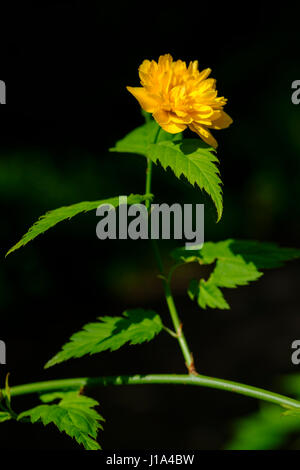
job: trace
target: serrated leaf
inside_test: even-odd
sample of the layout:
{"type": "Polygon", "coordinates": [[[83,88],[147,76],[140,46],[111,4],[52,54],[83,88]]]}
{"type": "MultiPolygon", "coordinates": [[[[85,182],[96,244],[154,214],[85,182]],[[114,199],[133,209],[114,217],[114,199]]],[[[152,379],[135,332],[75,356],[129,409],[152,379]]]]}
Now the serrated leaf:
{"type": "Polygon", "coordinates": [[[0,411],[0,423],[7,421],[11,419],[12,419],[12,417],[10,413],[8,412],[0,411]]]}
{"type": "Polygon", "coordinates": [[[115,147],[109,150],[112,151],[140,154],[149,158],[157,165],[158,161],[165,170],[169,167],[179,179],[183,175],[193,185],[197,184],[200,189],[205,191],[212,199],[216,207],[218,215],[218,221],[221,217],[223,208],[221,182],[217,165],[218,161],[214,149],[203,142],[199,139],[182,139],[182,134],[169,134],[161,129],[158,136],[157,142],[153,143],[159,127],[155,121],[151,121],[130,132],[127,136],[116,143],[115,147]]]}
{"type": "Polygon", "coordinates": [[[129,133],[123,138],[116,142],[115,147],[108,149],[112,152],[128,153],[132,153],[147,156],[149,145],[153,144],[153,143],[158,133],[158,142],[176,139],[180,139],[182,134],[170,134],[159,128],[158,124],[154,120],[150,120],[150,121],[138,127],[129,133]]]}
{"type": "Polygon", "coordinates": [[[28,417],[32,423],[41,422],[46,426],[51,423],[55,424],[61,432],[64,432],[71,437],[75,439],[78,443],[83,445],[86,450],[97,450],[102,449],[96,440],[98,431],[103,428],[99,421],[104,421],[103,417],[93,408],[98,405],[97,401],[91,398],[81,395],[77,392],[62,392],[51,396],[53,398],[61,398],[57,404],[44,404],[23,412],[18,417],[18,421],[28,417]]]}
{"type": "Polygon", "coordinates": [[[90,323],[84,326],[82,330],[76,333],[70,338],[70,342],[66,343],[60,352],[47,362],[45,368],[52,366],[72,358],[78,358],[88,354],[93,354],[108,350],[113,351],[118,349],[126,343],[133,345],[152,340],[161,330],[163,326],[159,315],[155,312],[151,310],[136,309],[134,310],[128,310],[124,312],[122,317],[100,317],[98,323],[90,323]]]}
{"type": "Polygon", "coordinates": [[[251,262],[246,262],[241,255],[236,255],[231,259],[218,259],[214,270],[210,278],[211,284],[213,284],[220,287],[233,288],[240,286],[248,285],[249,281],[254,281],[260,278],[264,274],[257,270],[256,266],[251,262]]]}
{"type": "Polygon", "coordinates": [[[230,309],[230,307],[226,301],[221,290],[212,282],[201,279],[200,281],[194,280],[190,284],[188,292],[189,295],[192,300],[196,299],[198,303],[201,308],[206,309],[207,306],[211,308],[226,309],[230,309]]]}
{"type": "Polygon", "coordinates": [[[182,141],[170,141],[160,142],[150,145],[147,155],[154,163],[159,162],[165,170],[169,167],[179,179],[182,175],[193,185],[197,184],[201,190],[204,190],[212,199],[216,207],[219,221],[221,217],[223,208],[221,182],[219,175],[219,170],[216,164],[219,160],[214,153],[214,149],[196,139],[185,139],[182,141]]]}
{"type": "MultiPolygon", "coordinates": [[[[60,222],[69,219],[81,213],[97,209],[101,204],[110,204],[114,207],[118,207],[119,203],[119,196],[115,197],[96,201],[86,201],[52,210],[40,217],[21,239],[18,243],[13,246],[7,253],[6,256],[34,239],[39,235],[45,232],[60,222]]],[[[151,198],[151,195],[132,195],[127,196],[127,204],[136,204],[151,198]]]]}
{"type": "Polygon", "coordinates": [[[194,300],[198,298],[199,292],[199,281],[195,279],[192,279],[189,284],[189,286],[187,292],[191,300],[194,300]]]}
{"type": "MultiPolygon", "coordinates": [[[[62,391],[57,391],[46,393],[41,393],[39,396],[40,401],[44,402],[42,403],[47,403],[52,402],[58,399],[62,399],[65,397],[66,391],[60,390],[62,391]]],[[[75,390],[72,390],[73,393],[80,394],[80,387],[75,390]]],[[[89,400],[93,400],[94,399],[90,399],[87,397],[89,400]]],[[[84,397],[85,397],[85,395],[81,395],[84,397]]]]}
{"type": "Polygon", "coordinates": [[[241,255],[245,262],[251,262],[255,265],[257,269],[265,269],[279,267],[283,265],[285,261],[300,258],[300,249],[281,247],[274,243],[249,240],[228,239],[220,242],[205,242],[202,248],[197,250],[188,250],[184,247],[173,250],[172,253],[173,258],[179,261],[188,262],[198,261],[201,264],[210,264],[219,259],[230,260],[237,255],[241,255]]]}
{"type": "Polygon", "coordinates": [[[201,280],[199,285],[192,283],[188,292],[191,298],[196,298],[199,305],[203,308],[209,307],[213,308],[228,309],[229,307],[219,287],[233,288],[247,284],[260,278],[264,274],[259,270],[275,267],[279,267],[286,261],[300,257],[300,250],[289,248],[284,248],[272,243],[262,243],[255,241],[229,239],[227,240],[215,243],[211,242],[206,242],[200,250],[188,250],[184,248],[179,248],[173,251],[172,255],[176,261],[185,262],[198,262],[201,264],[211,264],[216,262],[215,268],[207,281],[201,280]]]}

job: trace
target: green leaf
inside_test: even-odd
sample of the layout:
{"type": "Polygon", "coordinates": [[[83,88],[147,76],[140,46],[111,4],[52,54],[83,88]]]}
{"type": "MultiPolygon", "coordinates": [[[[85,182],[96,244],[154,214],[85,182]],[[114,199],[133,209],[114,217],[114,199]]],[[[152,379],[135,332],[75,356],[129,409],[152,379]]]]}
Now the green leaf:
{"type": "Polygon", "coordinates": [[[153,143],[159,127],[155,121],[150,121],[131,132],[124,138],[117,142],[115,147],[109,150],[112,151],[140,154],[149,158],[157,165],[158,161],[165,170],[169,167],[179,179],[183,175],[192,185],[196,184],[211,197],[216,207],[218,215],[218,220],[220,220],[223,208],[221,182],[217,165],[218,161],[214,149],[203,142],[199,139],[182,139],[182,134],[169,134],[161,129],[159,133],[157,143],[153,143]]]}
{"type": "MultiPolygon", "coordinates": [[[[238,419],[234,425],[234,431],[233,436],[226,445],[224,449],[237,450],[269,450],[282,447],[286,441],[290,441],[290,437],[294,434],[296,439],[300,431],[300,422],[299,415],[296,408],[292,410],[285,411],[277,406],[265,404],[261,404],[260,410],[247,416],[238,419]]],[[[300,396],[300,374],[290,374],[281,378],[279,382],[284,391],[293,396],[299,400],[300,396]]]]}
{"type": "Polygon", "coordinates": [[[283,388],[284,391],[288,394],[292,395],[296,397],[296,399],[300,401],[300,373],[295,373],[297,374],[289,374],[281,378],[280,384],[283,388]]]}
{"type": "MultiPolygon", "coordinates": [[[[63,399],[65,397],[66,393],[70,393],[71,392],[77,395],[80,395],[80,391],[80,387],[76,387],[76,389],[74,390],[70,390],[67,392],[62,390],[58,391],[44,393],[42,392],[39,396],[40,401],[44,402],[42,403],[47,403],[52,402],[59,399],[63,399]]],[[[90,400],[89,398],[84,395],[81,395],[82,396],[89,399],[90,400]]]]}
{"type": "Polygon", "coordinates": [[[159,130],[159,126],[154,120],[152,120],[138,127],[129,133],[123,138],[115,143],[115,147],[108,149],[112,152],[129,153],[140,154],[138,155],[148,156],[149,145],[153,144],[158,132],[159,131],[158,138],[158,142],[176,139],[180,139],[182,134],[171,134],[166,132],[162,129],[159,130]]]}
{"type": "Polygon", "coordinates": [[[8,412],[0,411],[0,423],[7,421],[11,419],[12,419],[12,417],[10,413],[8,412]]]}
{"type": "MultiPolygon", "coordinates": [[[[262,403],[258,411],[237,420],[234,424],[233,430],[234,432],[232,437],[225,447],[225,449],[234,450],[268,450],[280,448],[294,435],[296,440],[300,432],[300,422],[298,409],[283,411],[283,409],[271,404],[262,403]]],[[[277,380],[285,392],[293,396],[298,400],[300,399],[300,374],[290,374],[277,380]]]]}
{"type": "Polygon", "coordinates": [[[209,280],[214,284],[220,287],[234,288],[238,286],[242,286],[247,285],[250,281],[254,281],[260,278],[264,274],[257,270],[256,266],[251,262],[246,262],[241,255],[236,255],[231,259],[218,259],[214,270],[209,280]]]}
{"type": "Polygon", "coordinates": [[[205,242],[202,248],[197,250],[188,250],[184,247],[173,250],[172,255],[174,259],[186,262],[190,262],[197,261],[201,264],[210,264],[219,259],[231,259],[237,255],[241,255],[246,262],[251,262],[255,265],[257,269],[265,269],[279,267],[283,265],[285,261],[300,258],[300,250],[298,249],[281,247],[274,243],[254,241],[255,240],[244,240],[228,239],[220,242],[205,242]]]}
{"type": "MultiPolygon", "coordinates": [[[[34,239],[41,234],[53,227],[60,222],[71,218],[78,214],[97,209],[99,205],[106,204],[110,204],[116,208],[119,204],[119,196],[111,198],[95,201],[86,201],[52,210],[40,217],[21,239],[18,243],[13,246],[7,253],[6,256],[34,239]]],[[[127,196],[127,204],[136,204],[152,197],[151,195],[132,195],[127,196]]]]}
{"type": "Polygon", "coordinates": [[[230,307],[226,301],[221,290],[212,282],[201,279],[199,283],[197,280],[192,280],[189,287],[188,294],[192,300],[196,299],[198,303],[201,308],[206,309],[207,306],[211,308],[226,309],[230,309],[230,307]]]}
{"type": "Polygon", "coordinates": [[[102,449],[96,440],[98,431],[102,427],[99,421],[104,421],[103,417],[93,408],[99,404],[93,399],[83,395],[78,394],[78,392],[63,392],[52,395],[52,398],[59,398],[58,404],[44,404],[23,412],[18,417],[18,421],[28,417],[32,423],[41,422],[46,426],[51,423],[55,424],[61,432],[64,432],[71,437],[75,439],[78,443],[83,445],[86,450],[97,450],[102,449]]]}
{"type": "Polygon", "coordinates": [[[152,114],[147,112],[141,108],[141,113],[144,118],[146,123],[147,123],[153,120],[152,115],[152,114]]]}
{"type": "MultiPolygon", "coordinates": [[[[290,416],[297,417],[299,420],[300,416],[300,410],[297,408],[292,408],[294,409],[289,409],[284,412],[283,414],[286,416],[290,416]]],[[[300,429],[300,424],[299,427],[300,429]]]]}
{"type": "Polygon", "coordinates": [[[239,419],[234,426],[234,434],[231,440],[225,446],[225,450],[268,450],[275,449],[283,445],[291,433],[300,432],[300,422],[299,418],[291,416],[286,416],[278,406],[264,404],[259,411],[243,418],[239,419]]]}
{"type": "Polygon", "coordinates": [[[6,374],[5,383],[5,395],[8,406],[9,407],[10,407],[11,399],[11,395],[9,383],[9,377],[10,373],[8,373],[6,374]]]}
{"type": "Polygon", "coordinates": [[[223,208],[221,182],[219,175],[219,171],[217,166],[218,160],[213,152],[213,148],[196,139],[185,139],[182,141],[166,141],[150,145],[147,155],[154,163],[160,162],[164,169],[170,168],[179,179],[181,175],[185,176],[192,185],[196,184],[211,197],[216,207],[219,221],[221,217],[223,208]]]}
{"type": "Polygon", "coordinates": [[[219,287],[232,288],[245,285],[260,278],[264,274],[259,270],[276,267],[280,267],[286,261],[298,258],[300,257],[300,250],[289,248],[282,248],[275,244],[271,243],[262,243],[255,241],[229,239],[218,243],[206,242],[200,250],[188,250],[184,248],[179,248],[173,251],[172,254],[176,261],[185,262],[198,262],[202,265],[216,263],[213,271],[207,281],[202,280],[196,285],[194,281],[190,286],[188,293],[192,299],[197,299],[199,305],[203,308],[209,307],[213,308],[228,309],[229,305],[224,298],[222,293],[219,287]]]}
{"type": "Polygon", "coordinates": [[[122,317],[100,317],[98,323],[90,323],[84,326],[82,330],[74,334],[70,339],[70,341],[63,346],[61,351],[48,361],[44,368],[52,366],[72,358],[78,358],[88,354],[93,354],[108,350],[113,351],[118,349],[126,343],[133,345],[152,340],[161,330],[163,326],[160,317],[156,312],[150,310],[137,309],[124,312],[122,317]]]}

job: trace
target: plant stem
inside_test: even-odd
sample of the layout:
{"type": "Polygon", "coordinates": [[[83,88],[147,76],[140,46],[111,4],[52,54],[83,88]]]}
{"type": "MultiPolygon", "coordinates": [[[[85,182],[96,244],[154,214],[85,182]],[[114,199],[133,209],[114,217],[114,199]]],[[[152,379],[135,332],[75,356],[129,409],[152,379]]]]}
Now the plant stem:
{"type": "Polygon", "coordinates": [[[163,278],[163,282],[166,300],[169,310],[174,327],[177,334],[177,339],[183,355],[185,360],[186,366],[190,374],[196,374],[196,370],[195,370],[193,357],[190,351],[182,329],[182,324],[179,318],[173,297],[171,293],[170,287],[168,282],[163,278]]]}
{"type": "MultiPolygon", "coordinates": [[[[32,383],[28,384],[11,387],[10,392],[12,396],[17,396],[36,393],[44,393],[59,390],[77,390],[83,387],[92,387],[112,385],[129,385],[152,384],[165,384],[192,385],[212,388],[231,392],[273,403],[289,409],[300,409],[300,402],[294,399],[256,387],[243,384],[236,382],[200,375],[152,374],[150,375],[114,376],[87,378],[74,378],[32,383]]],[[[6,391],[2,390],[4,397],[6,391]]]]}
{"type": "MultiPolygon", "coordinates": [[[[160,273],[163,283],[165,296],[168,307],[173,324],[182,353],[184,357],[186,366],[190,374],[196,374],[193,357],[190,351],[184,335],[182,329],[182,324],[179,318],[173,297],[171,291],[169,282],[164,272],[163,265],[158,246],[156,240],[152,239],[151,240],[154,253],[160,273]]],[[[152,173],[152,162],[150,158],[147,158],[146,178],[145,193],[148,194],[151,192],[152,173]]],[[[157,141],[159,136],[160,128],[159,126],[154,139],[154,145],[157,141]]],[[[149,213],[150,205],[151,201],[147,199],[145,205],[149,213]]]]}
{"type": "MultiPolygon", "coordinates": [[[[151,192],[152,171],[152,162],[148,157],[147,159],[146,178],[145,194],[150,194],[151,192]]],[[[148,212],[149,210],[151,202],[151,200],[150,199],[146,199],[145,204],[148,212]]]]}

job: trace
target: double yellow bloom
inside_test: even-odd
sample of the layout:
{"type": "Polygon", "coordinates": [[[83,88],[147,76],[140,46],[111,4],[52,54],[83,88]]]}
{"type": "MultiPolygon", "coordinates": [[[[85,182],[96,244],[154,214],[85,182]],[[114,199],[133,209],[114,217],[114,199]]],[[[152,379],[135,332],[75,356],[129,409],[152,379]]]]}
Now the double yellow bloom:
{"type": "Polygon", "coordinates": [[[139,74],[142,87],[127,87],[128,91],[137,99],[141,107],[147,112],[152,113],[154,118],[161,127],[166,131],[173,134],[179,133],[188,127],[195,132],[208,144],[216,148],[217,142],[207,128],[222,129],[228,127],[232,122],[230,116],[222,110],[227,101],[224,97],[217,97],[216,80],[208,77],[212,70],[208,68],[199,73],[197,61],[190,62],[188,68],[183,60],[174,61],[170,53],[159,57],[158,62],[146,60],[139,66],[139,74]]]}

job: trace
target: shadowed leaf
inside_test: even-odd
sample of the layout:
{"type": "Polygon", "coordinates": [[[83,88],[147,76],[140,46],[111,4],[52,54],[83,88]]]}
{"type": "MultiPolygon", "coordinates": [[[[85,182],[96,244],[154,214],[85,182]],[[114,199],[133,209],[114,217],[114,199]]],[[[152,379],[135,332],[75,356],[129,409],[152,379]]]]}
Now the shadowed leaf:
{"type": "Polygon", "coordinates": [[[194,280],[191,282],[188,293],[192,299],[196,299],[202,308],[211,307],[211,308],[228,309],[229,305],[224,298],[220,287],[229,288],[246,285],[250,282],[257,280],[264,274],[260,269],[265,269],[279,267],[283,265],[285,261],[295,259],[300,257],[300,250],[289,248],[284,248],[272,243],[262,243],[255,241],[229,239],[221,242],[206,242],[201,249],[193,250],[188,250],[185,248],[179,248],[173,251],[172,255],[176,261],[185,262],[197,262],[202,265],[216,263],[213,271],[207,281],[201,280],[198,282],[194,280]]]}

